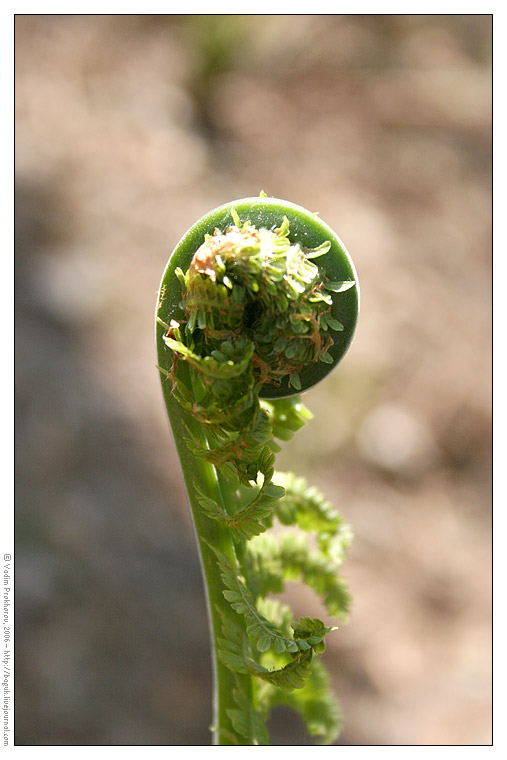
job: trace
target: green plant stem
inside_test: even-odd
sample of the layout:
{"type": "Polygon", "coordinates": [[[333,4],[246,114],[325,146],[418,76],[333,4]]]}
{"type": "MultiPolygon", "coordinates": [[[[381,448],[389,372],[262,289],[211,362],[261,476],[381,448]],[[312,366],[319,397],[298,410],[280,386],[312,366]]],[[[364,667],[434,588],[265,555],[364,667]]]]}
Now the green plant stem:
{"type": "MultiPolygon", "coordinates": [[[[210,632],[213,670],[213,743],[220,745],[238,745],[249,744],[234,729],[227,711],[235,707],[232,696],[233,690],[243,679],[245,687],[251,690],[254,685],[250,676],[234,673],[222,664],[217,655],[217,639],[221,634],[221,624],[220,609],[224,608],[225,603],[222,593],[224,588],[216,555],[209,545],[216,547],[231,560],[235,560],[235,551],[230,532],[227,528],[205,516],[197,498],[196,485],[213,497],[225,508],[235,496],[214,466],[202,459],[196,458],[188,449],[185,440],[189,430],[205,444],[206,440],[204,430],[192,417],[184,412],[172,395],[170,378],[163,385],[167,410],[184,478],[201,560],[210,632]]],[[[183,366],[179,372],[186,372],[187,368],[183,366]]]]}

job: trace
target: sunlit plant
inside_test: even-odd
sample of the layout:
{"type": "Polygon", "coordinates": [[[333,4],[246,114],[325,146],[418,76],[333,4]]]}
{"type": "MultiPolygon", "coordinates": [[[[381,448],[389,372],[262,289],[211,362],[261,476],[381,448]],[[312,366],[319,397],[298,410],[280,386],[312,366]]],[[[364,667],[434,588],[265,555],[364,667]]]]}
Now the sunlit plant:
{"type": "Polygon", "coordinates": [[[325,651],[325,638],[336,626],[307,616],[294,620],[289,606],[277,598],[287,582],[300,580],[317,591],[331,618],[345,619],[351,600],[340,571],[351,536],[349,527],[318,490],[308,486],[304,478],[273,468],[280,441],[287,441],[312,416],[298,395],[316,384],[340,361],[351,343],[357,320],[359,296],[355,269],[341,241],[319,217],[298,206],[262,195],[238,200],[215,209],[194,224],[177,245],[166,266],[159,292],[156,317],[158,360],[164,397],[187,489],[202,564],[211,633],[214,682],[212,734],[215,745],[269,745],[267,721],[273,708],[282,704],[294,708],[303,717],[308,732],[321,744],[334,742],[340,731],[341,715],[320,656],[325,651]],[[299,530],[282,531],[279,526],[297,526],[299,530]]]}

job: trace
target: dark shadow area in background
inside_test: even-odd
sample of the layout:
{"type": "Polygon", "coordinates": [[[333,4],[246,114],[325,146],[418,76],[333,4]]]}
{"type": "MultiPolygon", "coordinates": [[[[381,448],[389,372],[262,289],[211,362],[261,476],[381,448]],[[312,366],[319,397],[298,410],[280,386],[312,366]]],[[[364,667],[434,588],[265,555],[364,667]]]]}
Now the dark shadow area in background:
{"type": "Polygon", "coordinates": [[[206,616],[197,556],[192,534],[179,518],[136,438],[136,430],[111,395],[90,378],[80,350],[80,327],[73,324],[72,314],[54,313],[36,276],[46,247],[60,244],[69,233],[65,225],[70,216],[56,187],[19,181],[16,188],[16,732],[16,744],[207,744],[211,678],[206,616]],[[205,714],[200,735],[195,734],[195,711],[205,714]]]}

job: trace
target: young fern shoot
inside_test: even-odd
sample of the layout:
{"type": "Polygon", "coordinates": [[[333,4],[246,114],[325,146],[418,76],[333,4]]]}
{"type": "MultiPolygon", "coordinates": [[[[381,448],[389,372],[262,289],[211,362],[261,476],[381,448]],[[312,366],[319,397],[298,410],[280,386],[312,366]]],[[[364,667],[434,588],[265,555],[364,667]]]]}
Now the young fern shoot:
{"type": "Polygon", "coordinates": [[[309,733],[321,744],[333,743],[340,731],[340,712],[319,656],[325,650],[325,636],[335,628],[315,618],[301,617],[295,622],[289,607],[276,599],[287,581],[300,580],[316,590],[331,617],[344,620],[349,608],[349,595],[340,571],[351,533],[340,514],[301,477],[274,471],[275,453],[312,416],[298,396],[325,376],[345,354],[355,330],[359,301],[357,278],[352,262],[339,238],[317,216],[298,206],[262,195],[222,205],[199,220],[179,242],[168,263],[160,288],[156,314],[158,358],[164,397],[188,493],[204,576],[211,636],[214,679],[213,743],[223,745],[269,745],[267,721],[274,706],[285,704],[300,712],[309,733]],[[299,532],[268,531],[276,520],[283,525],[298,526],[299,532]]]}

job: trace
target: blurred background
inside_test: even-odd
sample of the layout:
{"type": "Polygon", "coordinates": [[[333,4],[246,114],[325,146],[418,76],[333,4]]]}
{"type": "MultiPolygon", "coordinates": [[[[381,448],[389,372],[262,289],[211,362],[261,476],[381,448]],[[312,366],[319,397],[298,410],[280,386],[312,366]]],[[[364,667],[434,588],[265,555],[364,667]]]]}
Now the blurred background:
{"type": "MultiPolygon", "coordinates": [[[[211,677],[207,624],[198,558],[179,467],[165,415],[155,358],[153,318],[159,281],[172,248],[194,221],[218,204],[264,191],[314,210],[340,235],[354,258],[361,285],[361,314],[355,341],[339,369],[304,398],[316,416],[279,456],[278,466],[304,474],[342,511],[356,534],[344,569],[355,601],[350,621],[331,637],[325,657],[346,718],[341,745],[474,745],[491,743],[491,16],[487,15],[124,15],[17,15],[16,40],[16,742],[20,745],[206,745],[211,714],[211,677]]],[[[273,742],[280,745],[308,743],[298,719],[280,710],[273,721],[273,742]]],[[[288,591],[297,614],[325,615],[315,595],[295,585],[288,591]]]]}

